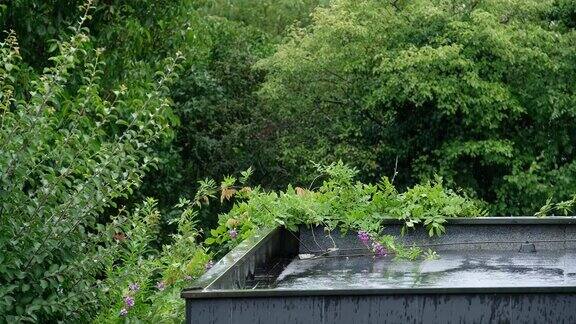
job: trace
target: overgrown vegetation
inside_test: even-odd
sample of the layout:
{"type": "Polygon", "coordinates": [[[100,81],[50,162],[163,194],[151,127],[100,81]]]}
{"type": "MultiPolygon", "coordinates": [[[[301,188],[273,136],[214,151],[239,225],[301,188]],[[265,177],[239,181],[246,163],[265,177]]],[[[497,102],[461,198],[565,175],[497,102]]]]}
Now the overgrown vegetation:
{"type": "Polygon", "coordinates": [[[198,245],[197,214],[190,201],[183,199],[176,206],[175,211],[180,213],[170,221],[177,224],[177,232],[172,235],[172,241],[158,249],[154,243],[159,233],[161,217],[154,199],[148,199],[131,214],[123,213],[114,218],[112,222],[116,231],[114,235],[115,244],[107,248],[115,251],[113,263],[108,263],[105,269],[104,279],[97,284],[99,292],[96,301],[99,312],[88,317],[95,323],[108,323],[119,322],[124,320],[166,323],[167,322],[183,322],[184,304],[180,297],[181,290],[202,274],[211,263],[209,253],[198,245]]]}
{"type": "Polygon", "coordinates": [[[328,230],[354,231],[377,255],[389,252],[408,259],[423,255],[418,247],[402,247],[380,231],[388,218],[404,221],[406,230],[423,225],[431,235],[442,235],[446,218],[501,214],[572,215],[575,202],[576,4],[570,0],[410,0],[194,1],[111,0],[89,1],[30,0],[0,3],[0,25],[5,32],[0,45],[0,288],[0,323],[24,321],[179,322],[184,314],[178,291],[257,228],[281,225],[291,228],[320,225],[328,230]],[[219,185],[213,180],[242,170],[240,177],[226,177],[219,185]]]}
{"type": "MultiPolygon", "coordinates": [[[[485,214],[481,203],[457,194],[443,187],[441,178],[415,186],[402,193],[397,191],[388,178],[384,177],[376,184],[365,184],[354,180],[358,170],[348,167],[339,162],[326,166],[316,165],[318,174],[327,178],[317,189],[308,189],[289,186],[285,191],[275,192],[268,192],[259,187],[251,188],[244,185],[244,179],[240,181],[241,187],[235,188],[236,180],[233,176],[226,178],[220,186],[222,200],[237,195],[238,203],[234,204],[230,212],[219,216],[219,226],[211,231],[211,236],[205,241],[207,245],[216,247],[215,255],[221,255],[232,247],[239,241],[252,235],[256,229],[283,226],[290,230],[297,231],[300,226],[322,226],[328,233],[337,229],[343,232],[354,231],[368,235],[376,247],[380,246],[399,257],[414,259],[421,255],[422,251],[417,247],[404,247],[396,243],[393,236],[380,234],[387,220],[400,220],[405,224],[402,232],[412,230],[419,226],[424,226],[431,237],[444,234],[446,218],[481,216],[485,214]]],[[[208,198],[216,189],[213,182],[198,194],[208,198]]]]}
{"type": "Polygon", "coordinates": [[[143,80],[137,89],[118,88],[109,99],[100,95],[99,81],[102,71],[101,50],[87,47],[88,39],[82,28],[91,7],[89,3],[82,8],[85,12],[70,38],[59,44],[59,55],[51,58],[53,65],[31,81],[28,92],[21,96],[15,96],[14,77],[18,70],[20,55],[17,40],[11,33],[2,45],[2,90],[0,110],[0,162],[1,176],[0,217],[1,283],[0,313],[8,315],[7,321],[35,320],[45,321],[55,318],[86,318],[93,309],[96,292],[94,286],[102,268],[109,262],[112,251],[101,248],[109,239],[99,220],[106,208],[117,206],[115,200],[126,197],[140,184],[145,173],[157,160],[149,149],[170,134],[168,101],[166,95],[168,85],[175,76],[179,57],[164,60],[164,70],[156,73],[155,79],[143,80]],[[72,78],[77,78],[73,86],[69,85],[72,78]],[[38,317],[38,313],[52,316],[38,317]],[[82,71],[74,75],[74,70],[82,71]]]}

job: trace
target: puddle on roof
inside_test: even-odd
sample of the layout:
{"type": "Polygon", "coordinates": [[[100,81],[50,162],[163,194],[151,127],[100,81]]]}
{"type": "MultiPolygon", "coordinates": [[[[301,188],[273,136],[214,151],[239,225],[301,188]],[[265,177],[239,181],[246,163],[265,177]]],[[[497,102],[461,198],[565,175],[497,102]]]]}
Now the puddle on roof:
{"type": "Polygon", "coordinates": [[[371,256],[324,258],[305,260],[294,259],[279,275],[274,285],[276,289],[351,289],[374,288],[405,288],[496,287],[520,287],[543,286],[576,285],[576,251],[545,252],[529,253],[473,251],[447,252],[441,252],[440,259],[416,261],[395,261],[388,257],[375,259],[371,256]]]}

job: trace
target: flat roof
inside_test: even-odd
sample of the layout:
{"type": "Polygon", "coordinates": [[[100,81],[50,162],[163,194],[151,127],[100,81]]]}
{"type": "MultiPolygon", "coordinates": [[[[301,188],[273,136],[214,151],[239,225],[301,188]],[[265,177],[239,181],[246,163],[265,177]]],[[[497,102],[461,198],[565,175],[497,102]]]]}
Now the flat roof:
{"type": "Polygon", "coordinates": [[[424,288],[479,288],[576,286],[576,251],[541,252],[532,253],[497,251],[445,251],[440,254],[438,259],[413,261],[395,260],[391,257],[375,258],[371,256],[334,257],[311,259],[294,259],[277,278],[274,289],[308,290],[335,289],[373,289],[424,288]]]}
{"type": "MultiPolygon", "coordinates": [[[[415,231],[398,239],[409,245],[428,246],[437,251],[438,259],[398,260],[391,256],[376,259],[358,240],[355,233],[325,232],[323,227],[301,228],[298,234],[280,228],[264,230],[243,242],[220,261],[190,288],[181,293],[185,298],[268,297],[340,295],[436,294],[489,293],[576,293],[576,219],[572,217],[544,218],[525,217],[513,218],[490,217],[452,221],[446,234],[437,238],[429,238],[424,230],[415,231]],[[335,246],[340,250],[329,252],[330,248],[335,246]]],[[[399,224],[391,223],[384,228],[385,233],[399,233],[399,224]]]]}

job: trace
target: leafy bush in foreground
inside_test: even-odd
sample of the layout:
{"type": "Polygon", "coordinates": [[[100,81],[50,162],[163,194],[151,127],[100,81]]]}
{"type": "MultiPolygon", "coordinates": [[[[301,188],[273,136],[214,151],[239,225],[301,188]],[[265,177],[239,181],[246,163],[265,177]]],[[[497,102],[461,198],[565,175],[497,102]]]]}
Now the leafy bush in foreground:
{"type": "Polygon", "coordinates": [[[112,220],[117,225],[115,237],[117,243],[114,257],[115,263],[107,266],[104,279],[98,285],[98,303],[101,310],[93,319],[94,323],[104,323],[122,322],[126,319],[133,321],[142,321],[158,323],[175,322],[182,322],[185,313],[184,302],[180,297],[181,290],[203,273],[210,264],[210,257],[197,242],[199,232],[195,229],[197,212],[189,200],[182,199],[176,207],[181,211],[172,221],[178,226],[177,234],[173,234],[169,242],[160,248],[155,248],[154,242],[159,232],[160,214],[157,209],[155,200],[147,199],[143,205],[130,214],[122,214],[112,220]]]}
{"type": "Polygon", "coordinates": [[[73,320],[85,318],[95,309],[96,282],[112,255],[113,249],[103,248],[110,240],[109,227],[98,224],[102,213],[107,207],[115,207],[115,199],[126,197],[139,185],[146,170],[156,162],[149,147],[171,133],[168,122],[169,104],[166,98],[166,85],[174,78],[178,58],[165,61],[165,70],[158,72],[156,80],[142,80],[138,88],[121,87],[106,96],[101,95],[99,84],[102,69],[101,50],[90,48],[87,36],[82,26],[89,17],[90,2],[81,8],[86,12],[68,40],[59,43],[59,54],[51,58],[53,65],[45,69],[43,74],[30,82],[28,92],[21,96],[15,96],[14,83],[17,79],[20,55],[16,37],[12,33],[0,46],[0,252],[0,312],[8,322],[23,321],[53,321],[61,319],[73,320]]]}

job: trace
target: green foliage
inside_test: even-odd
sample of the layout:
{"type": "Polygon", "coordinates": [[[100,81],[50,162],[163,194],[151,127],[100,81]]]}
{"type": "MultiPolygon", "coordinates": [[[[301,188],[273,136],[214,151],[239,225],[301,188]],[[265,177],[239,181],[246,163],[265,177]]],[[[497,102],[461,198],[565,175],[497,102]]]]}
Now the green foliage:
{"type": "Polygon", "coordinates": [[[448,217],[471,217],[485,215],[485,211],[480,203],[442,187],[441,179],[415,186],[399,194],[386,177],[376,184],[364,184],[353,180],[358,171],[339,162],[325,166],[317,166],[317,170],[327,178],[317,190],[311,190],[290,186],[283,192],[268,192],[257,187],[240,197],[229,213],[220,215],[219,226],[211,231],[211,236],[204,243],[214,246],[216,255],[221,255],[236,245],[239,241],[250,236],[258,229],[279,226],[283,226],[290,230],[297,230],[299,226],[321,226],[329,231],[337,229],[344,231],[366,231],[401,258],[416,258],[423,252],[418,247],[404,248],[394,242],[394,237],[380,235],[381,230],[389,220],[401,220],[405,225],[403,231],[412,230],[419,226],[424,226],[431,237],[445,233],[444,223],[448,217]],[[233,235],[232,231],[239,236],[233,235]]]}
{"type": "Polygon", "coordinates": [[[14,30],[19,36],[19,41],[21,45],[21,54],[25,62],[33,66],[43,67],[49,64],[48,59],[57,49],[57,44],[54,40],[63,37],[65,33],[69,32],[69,26],[75,25],[79,15],[77,9],[84,1],[60,1],[56,0],[38,1],[20,1],[8,1],[7,4],[0,4],[0,31],[14,30]]]}
{"type": "MultiPolygon", "coordinates": [[[[106,62],[100,83],[104,91],[124,85],[131,89],[140,88],[140,80],[150,80],[155,71],[162,68],[163,58],[179,50],[185,57],[181,78],[171,88],[170,96],[174,105],[170,122],[175,134],[175,141],[158,143],[152,149],[159,160],[159,170],[148,174],[143,185],[127,203],[137,202],[148,196],[158,197],[163,208],[174,205],[180,195],[191,195],[196,189],[194,185],[198,179],[206,177],[216,178],[255,165],[258,173],[253,176],[268,187],[282,187],[292,179],[275,161],[276,149],[272,144],[275,128],[268,123],[255,92],[263,80],[263,74],[251,68],[254,63],[272,53],[281,33],[296,20],[306,20],[315,3],[314,1],[242,1],[238,2],[214,1],[159,1],[139,0],[135,1],[98,1],[92,14],[94,18],[89,23],[94,46],[107,48],[101,59],[106,62]]],[[[69,24],[77,19],[74,9],[81,1],[15,1],[4,7],[7,13],[0,22],[4,29],[13,29],[24,38],[24,63],[38,69],[48,64],[46,47],[53,48],[57,38],[63,37],[69,24]],[[51,33],[41,33],[42,29],[50,29],[51,33]]],[[[202,226],[207,227],[211,225],[209,214],[216,212],[218,208],[206,208],[201,211],[202,226]]],[[[16,92],[23,88],[17,85],[16,92]]],[[[18,80],[27,78],[19,75],[18,80]]]]}
{"type": "Polygon", "coordinates": [[[549,14],[549,19],[562,26],[568,28],[576,28],[576,2],[569,0],[557,0],[554,2],[554,6],[549,14]]]}
{"type": "MultiPolygon", "coordinates": [[[[58,54],[50,58],[51,65],[28,85],[29,91],[20,97],[14,90],[15,76],[20,66],[19,47],[13,33],[1,45],[2,66],[0,120],[0,250],[0,311],[8,321],[49,321],[86,318],[95,307],[93,300],[96,294],[94,285],[111,252],[101,247],[108,239],[105,228],[97,222],[105,208],[116,207],[115,201],[129,196],[140,183],[146,170],[156,162],[149,148],[169,135],[169,103],[166,97],[167,85],[174,77],[179,58],[166,60],[163,71],[157,72],[155,79],[142,81],[139,88],[121,87],[108,96],[102,96],[99,83],[102,73],[102,50],[90,48],[87,36],[81,26],[90,17],[85,13],[67,41],[58,42],[58,54]]],[[[90,7],[89,3],[81,9],[87,13],[90,7]]]]}
{"type": "Polygon", "coordinates": [[[172,88],[175,114],[180,118],[179,126],[175,128],[176,136],[170,147],[161,148],[167,153],[163,166],[159,173],[150,176],[144,193],[157,195],[168,203],[178,198],[173,193],[178,190],[180,195],[192,194],[196,188],[192,185],[198,180],[206,177],[213,178],[247,168],[252,164],[261,165],[255,158],[263,147],[258,141],[258,101],[253,93],[262,79],[261,74],[250,69],[253,64],[272,50],[267,36],[256,29],[242,26],[236,23],[217,18],[207,18],[196,22],[192,30],[195,36],[200,39],[193,48],[202,54],[193,55],[184,62],[182,76],[172,88]]]}
{"type": "Polygon", "coordinates": [[[572,214],[576,189],[575,139],[576,5],[572,0],[389,0],[318,0],[213,0],[107,0],[81,6],[81,19],[76,10],[83,0],[15,0],[0,5],[0,26],[9,35],[0,45],[0,290],[0,321],[181,322],[184,312],[179,290],[200,274],[211,257],[197,241],[203,233],[199,229],[217,224],[204,241],[218,257],[259,228],[282,225],[293,230],[300,226],[324,226],[327,230],[364,231],[401,258],[437,257],[433,251],[397,245],[394,237],[380,234],[387,220],[402,220],[405,232],[422,225],[431,236],[444,234],[446,218],[484,215],[487,207],[493,213],[530,214],[542,206],[536,215],[572,214]],[[290,186],[281,192],[287,183],[310,183],[308,188],[290,186]],[[219,183],[213,180],[249,168],[238,177],[227,176],[219,183]],[[160,198],[132,207],[149,195],[160,198]],[[126,296],[135,299],[135,306],[126,306],[126,296]],[[248,187],[249,178],[262,186],[248,187]],[[457,193],[444,186],[465,188],[457,193]],[[358,169],[346,167],[340,158],[358,169]],[[126,307],[126,319],[119,314],[126,307]]]}
{"type": "MultiPolygon", "coordinates": [[[[186,0],[171,1],[165,0],[134,0],[128,1],[114,0],[92,2],[93,9],[90,13],[91,20],[85,24],[91,31],[92,40],[98,46],[107,48],[108,70],[118,74],[118,70],[125,68],[130,57],[133,61],[138,61],[153,55],[157,58],[166,53],[164,43],[168,43],[179,37],[169,37],[174,31],[175,26],[179,29],[181,35],[187,32],[181,28],[182,18],[187,11],[192,9],[192,1],[186,0]],[[111,60],[122,61],[117,64],[111,60]]],[[[64,39],[71,31],[69,27],[75,25],[78,19],[78,13],[77,8],[83,4],[85,0],[29,0],[25,1],[17,0],[2,6],[3,10],[0,16],[0,26],[2,30],[14,30],[18,35],[21,43],[23,60],[34,67],[44,67],[49,64],[49,58],[57,49],[57,41],[64,39]]]]}
{"type": "Polygon", "coordinates": [[[210,257],[197,242],[199,233],[195,228],[197,212],[190,201],[183,200],[176,206],[181,213],[172,221],[178,224],[178,229],[169,242],[160,248],[155,248],[154,242],[159,232],[160,214],[153,199],[147,199],[143,205],[130,214],[122,214],[113,219],[113,224],[118,224],[116,236],[118,242],[113,265],[109,263],[105,273],[105,279],[97,286],[101,293],[98,297],[100,312],[92,317],[94,323],[120,323],[126,320],[165,323],[181,323],[185,314],[184,302],[180,297],[181,290],[204,272],[210,257]],[[128,305],[126,298],[133,298],[134,306],[128,305]],[[126,311],[126,315],[121,315],[122,310],[126,311]]]}
{"type": "Polygon", "coordinates": [[[316,9],[310,27],[295,30],[274,55],[257,64],[269,74],[261,91],[271,120],[279,129],[277,139],[283,165],[287,173],[308,181],[312,176],[310,170],[302,171],[301,165],[309,159],[325,162],[341,159],[358,167],[364,179],[374,179],[397,168],[396,182],[403,188],[439,173],[448,184],[454,184],[491,203],[491,212],[520,215],[534,212],[551,194],[561,199],[569,197],[576,189],[574,141],[576,57],[576,34],[571,23],[573,1],[485,1],[451,0],[360,1],[336,0],[327,8],[316,9]]]}
{"type": "Polygon", "coordinates": [[[238,21],[248,25],[253,26],[273,35],[281,35],[285,33],[286,28],[294,24],[305,25],[309,23],[309,16],[312,10],[320,5],[325,5],[329,2],[325,0],[205,0],[198,1],[200,10],[208,14],[221,16],[231,20],[238,21]]]}
{"type": "Polygon", "coordinates": [[[539,210],[539,211],[534,214],[534,216],[541,217],[552,215],[552,216],[557,215],[566,216],[573,215],[574,208],[576,205],[576,194],[571,199],[554,203],[550,197],[543,206],[539,210]]]}

